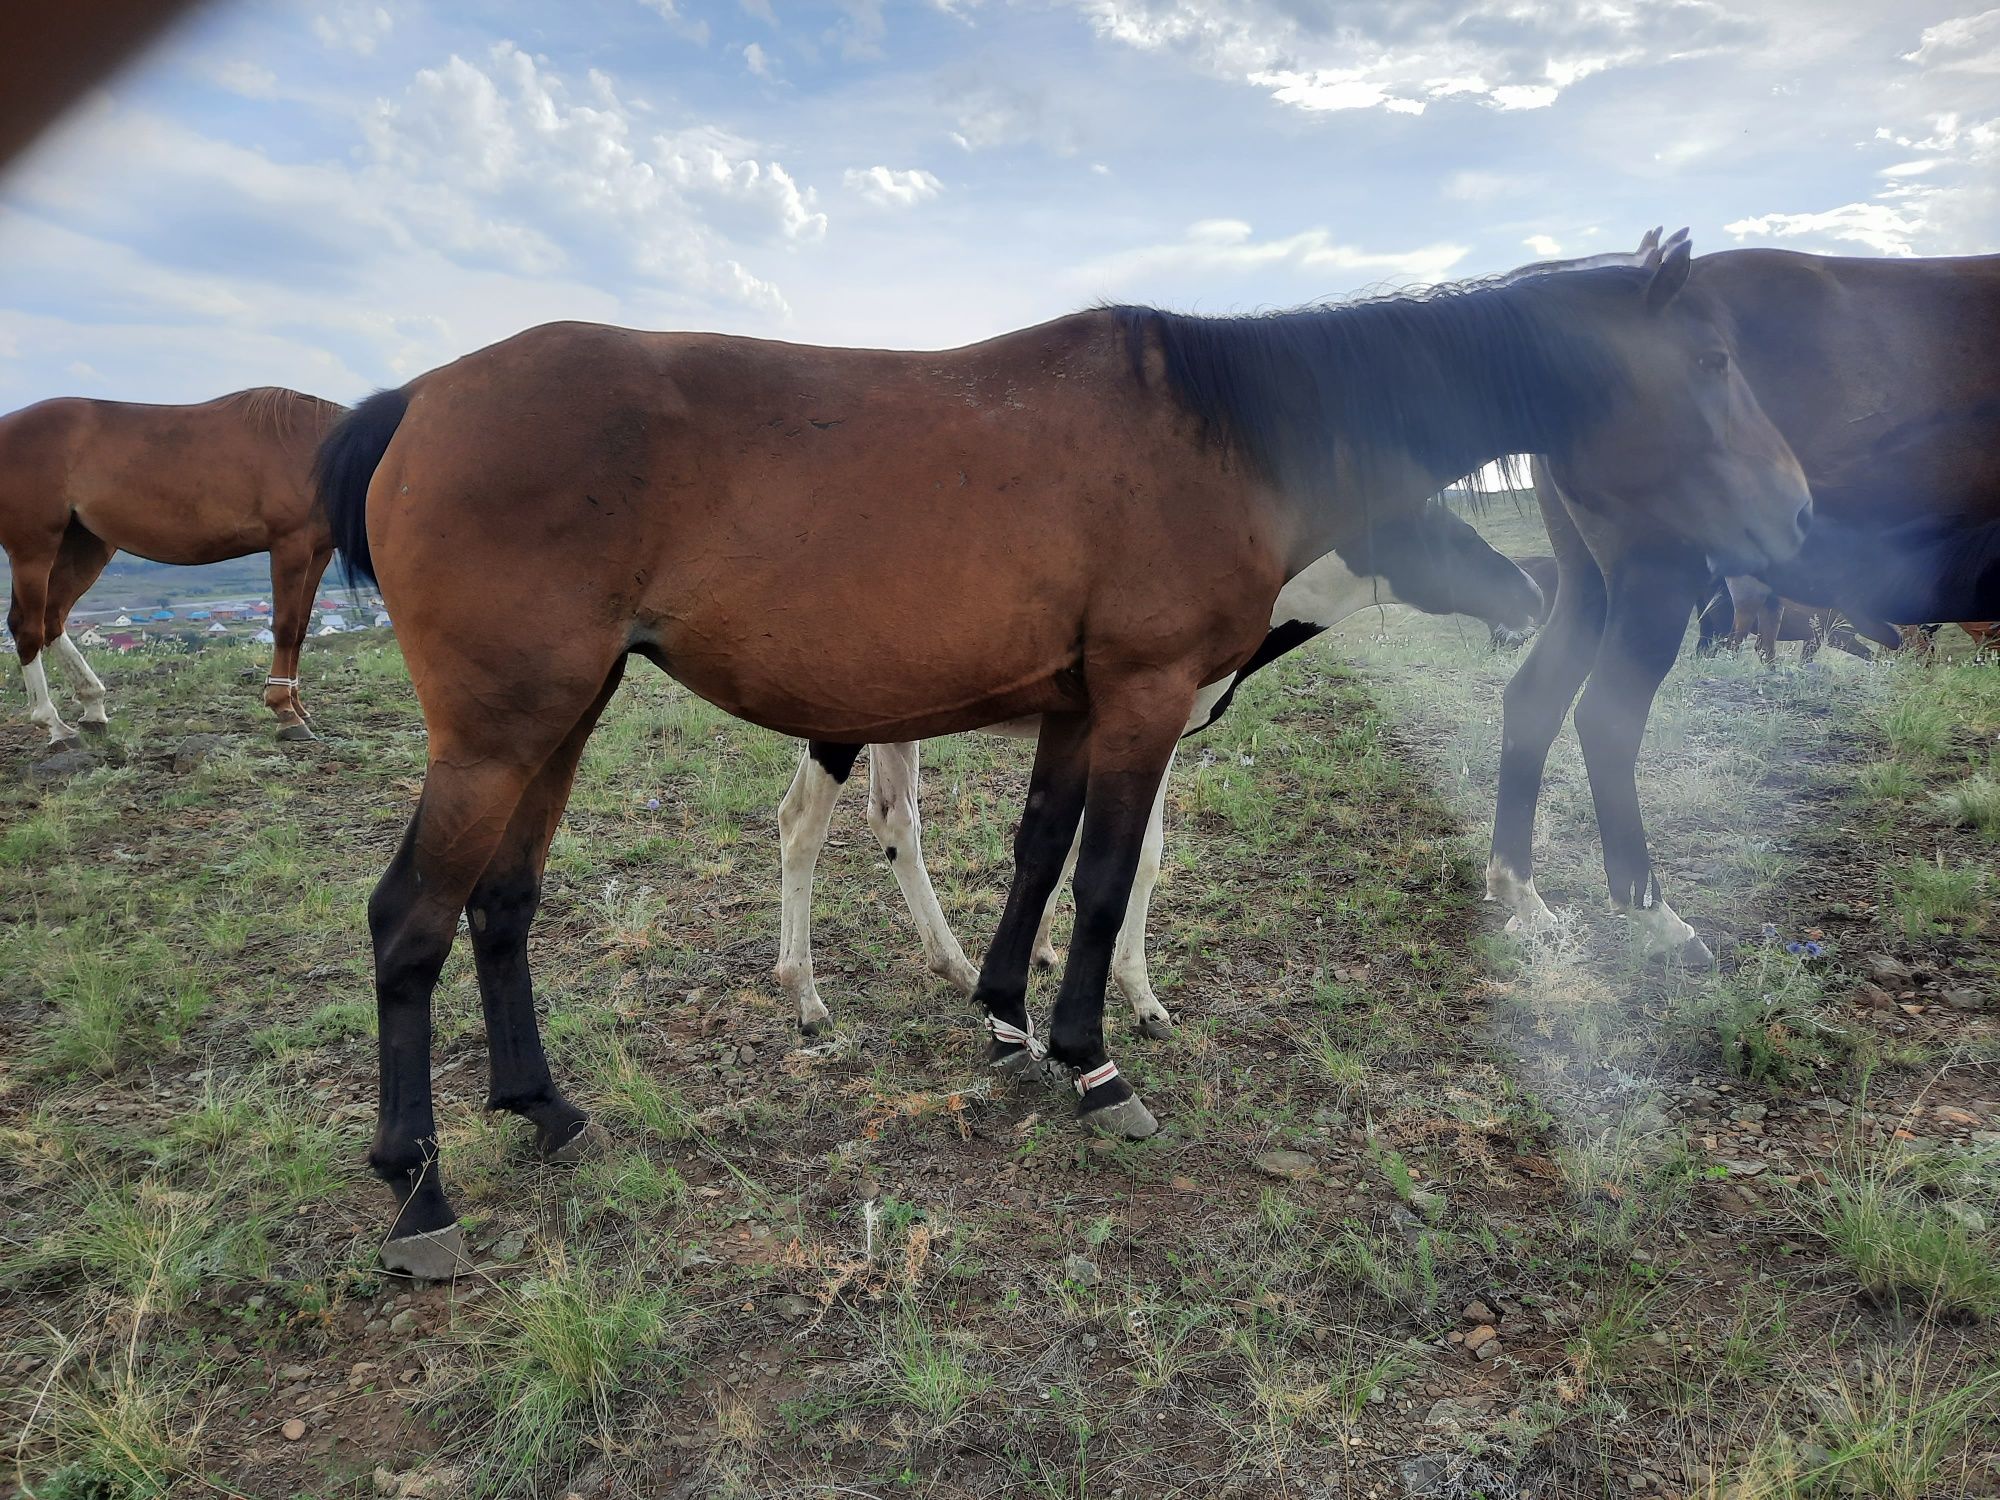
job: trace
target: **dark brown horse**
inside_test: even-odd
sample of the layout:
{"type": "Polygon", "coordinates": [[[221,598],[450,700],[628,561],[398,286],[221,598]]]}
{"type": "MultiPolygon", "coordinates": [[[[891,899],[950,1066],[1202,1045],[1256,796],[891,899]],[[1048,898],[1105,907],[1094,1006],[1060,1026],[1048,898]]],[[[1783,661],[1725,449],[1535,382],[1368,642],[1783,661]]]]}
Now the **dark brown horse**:
{"type": "Polygon", "coordinates": [[[417,815],[370,902],[382,1063],[379,1125],[368,1159],[399,1201],[384,1261],[422,1276],[452,1273],[463,1247],[438,1169],[430,1083],[431,991],[465,912],[491,1040],[490,1106],[523,1114],[554,1158],[581,1149],[589,1121],[553,1084],[534,1021],[526,948],[546,854],[588,736],[634,653],[726,711],[784,733],[841,744],[908,741],[1040,714],[1043,722],[1007,904],[978,980],[996,1067],[1014,1071],[1041,1053],[1025,1004],[1034,933],[1081,816],[1075,926],[1045,1052],[1075,1076],[1083,1119],[1098,1129],[1143,1136],[1155,1123],[1107,1056],[1101,1022],[1107,973],[1158,781],[1201,691],[1253,658],[1286,579],[1333,553],[1361,572],[1372,529],[1415,513],[1446,483],[1510,452],[1548,452],[1553,472],[1618,517],[1633,503],[1659,511],[1681,545],[1727,554],[1740,571],[1792,553],[1810,508],[1799,469],[1719,350],[1723,336],[1704,297],[1685,295],[1685,248],[1648,270],[1611,268],[1251,318],[1204,319],[1139,308],[1100,308],[948,353],[843,350],[571,324],[537,328],[368,400],[332,433],[320,459],[322,497],[350,568],[380,578],[430,731],[430,763],[417,815]]]}
{"type": "Polygon", "coordinates": [[[333,551],[332,539],[310,483],[313,453],[342,406],[293,391],[259,387],[197,405],[153,405],[68,398],[45,401],[0,419],[0,539],[13,571],[9,621],[31,701],[31,716],[59,747],[79,743],[50,698],[41,654],[52,650],[78,680],[82,729],[101,733],[107,722],[104,689],[66,632],[68,614],[117,550],[170,564],[201,564],[267,551],[271,557],[274,657],[263,700],[280,722],[279,739],[312,739],[297,692],[298,659],[318,585],[333,551]]]}
{"type": "Polygon", "coordinates": [[[1814,522],[1803,550],[1777,564],[1744,570],[1659,524],[1660,509],[1614,512],[1550,466],[1536,466],[1537,491],[1560,572],[1551,619],[1509,686],[1488,892],[1514,912],[1510,925],[1538,926],[1551,918],[1532,881],[1532,828],[1546,755],[1577,690],[1576,727],[1591,782],[1613,905],[1631,916],[1647,947],[1695,962],[1710,962],[1708,946],[1668,906],[1650,862],[1636,790],[1636,757],[1654,694],[1675,657],[1693,605],[1717,576],[1748,572],[1788,599],[1874,621],[1985,618],[2000,606],[2000,257],[1881,261],[1744,249],[1704,257],[1695,266],[1689,286],[1721,309],[1722,342],[1712,356],[1738,368],[1805,468],[1814,496],[1814,522]]]}

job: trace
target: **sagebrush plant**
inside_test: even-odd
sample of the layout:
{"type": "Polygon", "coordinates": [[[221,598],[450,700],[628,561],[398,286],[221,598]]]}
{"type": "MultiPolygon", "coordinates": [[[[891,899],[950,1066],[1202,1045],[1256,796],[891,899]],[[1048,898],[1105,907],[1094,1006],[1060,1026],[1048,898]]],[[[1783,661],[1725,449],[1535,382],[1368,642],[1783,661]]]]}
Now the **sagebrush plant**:
{"type": "Polygon", "coordinates": [[[1854,1040],[1848,1029],[1831,1021],[1818,965],[1823,955],[1818,941],[1780,942],[1774,929],[1767,929],[1764,940],[1752,946],[1734,973],[1694,980],[1693,987],[1668,1013],[1669,1030],[1687,1040],[1713,1039],[1727,1068],[1748,1081],[1785,1086],[1801,1083],[1852,1055],[1854,1040]]]}
{"type": "Polygon", "coordinates": [[[1940,812],[1953,823],[1972,828],[1988,840],[2000,840],[2000,780],[1985,771],[1968,777],[1937,795],[1936,804],[1940,812]]]}
{"type": "Polygon", "coordinates": [[[1918,858],[1889,871],[1894,903],[1905,936],[1915,939],[1939,933],[1975,930],[1983,926],[1991,896],[1987,871],[1977,866],[1948,863],[1942,849],[1929,859],[1918,858]]]}

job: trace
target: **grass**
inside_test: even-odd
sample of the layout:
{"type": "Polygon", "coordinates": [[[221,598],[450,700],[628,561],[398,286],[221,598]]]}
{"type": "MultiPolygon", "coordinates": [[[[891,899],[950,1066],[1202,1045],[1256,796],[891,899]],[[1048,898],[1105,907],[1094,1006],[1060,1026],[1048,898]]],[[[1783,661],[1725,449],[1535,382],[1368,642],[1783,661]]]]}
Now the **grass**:
{"type": "Polygon", "coordinates": [[[2000,1241],[1979,1225],[1984,1215],[1972,1205],[1993,1203],[2000,1194],[2000,1174],[1991,1162],[1950,1152],[1924,1158],[1897,1147],[1866,1149],[1851,1144],[1826,1166],[1824,1184],[1800,1209],[1806,1225],[1841,1262],[1864,1297],[1893,1306],[1912,1305],[1936,1315],[1990,1319],[2000,1313],[2000,1241]],[[1937,1195],[1935,1183],[1961,1177],[1971,1186],[1962,1200],[1937,1195]]]}
{"type": "MultiPolygon", "coordinates": [[[[1505,673],[1478,629],[1386,614],[1253,678],[1169,791],[1167,863],[1150,956],[1181,1030],[1169,1044],[1129,1040],[1113,999],[1112,1049],[1166,1125],[1156,1140],[1100,1147],[1075,1131],[1064,1091],[994,1083],[963,1005],[926,973],[856,796],[837,815],[813,908],[821,985],[840,1023],[833,1046],[796,1050],[790,1009],[767,976],[777,940],[772,814],[798,752],[635,670],[584,759],[531,944],[543,1031],[558,1082],[606,1127],[609,1149],[572,1171],[537,1165],[512,1117],[488,1115],[478,986],[461,943],[437,993],[434,1085],[446,1171],[482,1276],[426,1289],[374,1268],[386,1198],[362,1166],[375,1083],[364,903],[413,806],[424,753],[398,657],[370,640],[315,642],[305,665],[324,740],[281,752],[257,728],[247,656],[111,662],[117,764],[59,791],[0,773],[0,973],[0,1014],[21,1044],[0,1065],[0,1431],[33,1492],[372,1495],[376,1464],[518,1493],[1198,1494],[1394,1490],[1404,1455],[1444,1457],[1462,1491],[1600,1494],[1650,1470],[1661,1493],[1709,1494],[1763,1450],[1876,1488],[1993,1489],[1979,1409],[1951,1402],[2000,1357],[1980,1255],[1990,1253],[1991,1154],[1934,1139],[1978,1130],[1995,1018],[1930,1003],[1935,989],[1987,983],[2000,943],[1979,913],[1928,911],[1908,937],[1890,876],[1911,861],[1993,877],[1996,845],[1942,799],[1990,770],[2000,711],[1985,669],[1684,663],[1663,690],[1641,784],[1668,893],[1723,956],[1716,975],[1670,974],[1635,961],[1593,904],[1603,877],[1575,747],[1552,756],[1537,875],[1563,924],[1530,943],[1503,934],[1477,900],[1505,673]],[[1904,961],[1922,1014],[1857,1007],[1853,987],[1877,953],[1904,961]],[[1899,1125],[1917,1138],[1843,1199],[1835,1133],[1883,1146],[1899,1125]],[[176,774],[149,747],[219,730],[239,740],[197,771],[176,774]],[[1502,1328],[1500,1356],[1479,1362],[1446,1337],[1476,1299],[1502,1328]],[[1765,921],[1790,938],[1824,927],[1829,954],[1805,965],[1760,938],[1765,921]],[[1925,1374],[1886,1391],[1871,1369],[1926,1338],[1925,1374]],[[1280,1148],[1311,1158],[1305,1180],[1275,1181],[1255,1164],[1280,1148]],[[311,1414],[303,1443],[278,1433],[293,1409],[311,1414]]],[[[945,913],[976,954],[997,921],[1028,759],[1021,746],[967,736],[925,747],[925,846],[945,913]]]]}
{"type": "Polygon", "coordinates": [[[1983,925],[1990,900],[1990,873],[1983,867],[1946,862],[1941,853],[1930,860],[1918,858],[1890,871],[1893,901],[1904,935],[1914,939],[1938,933],[1955,933],[1983,925]]]}
{"type": "Polygon", "coordinates": [[[609,1449],[616,1431],[616,1400],[646,1370],[672,1371],[670,1348],[685,1310],[671,1289],[644,1285],[638,1266],[601,1268],[584,1259],[557,1256],[517,1290],[503,1289],[491,1316],[461,1337],[476,1370],[471,1380],[477,1398],[458,1398],[477,1434],[476,1492],[488,1495],[534,1494],[552,1470],[571,1463],[586,1446],[609,1449]]]}

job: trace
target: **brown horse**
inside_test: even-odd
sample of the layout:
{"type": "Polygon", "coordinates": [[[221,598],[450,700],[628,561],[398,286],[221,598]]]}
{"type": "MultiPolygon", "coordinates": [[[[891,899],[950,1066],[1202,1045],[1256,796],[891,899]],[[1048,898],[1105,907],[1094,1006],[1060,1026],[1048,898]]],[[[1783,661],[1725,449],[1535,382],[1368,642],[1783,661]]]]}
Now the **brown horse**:
{"type": "Polygon", "coordinates": [[[1040,714],[1043,726],[1015,851],[1015,879],[978,983],[995,1066],[1013,1072],[1045,1054],[1073,1073],[1087,1124],[1131,1136],[1157,1127],[1106,1053],[1101,1014],[1109,966],[1157,785],[1200,692],[1252,659],[1286,579],[1336,552],[1358,573],[1373,529],[1415,513],[1446,483],[1504,454],[1533,450],[1613,515],[1638,502],[1670,518],[1678,537],[1753,569],[1796,549],[1811,502],[1796,464],[1730,367],[1711,363],[1723,337],[1704,298],[1686,295],[1685,248],[1648,270],[1611,268],[1257,317],[1206,319],[1137,308],[1099,308],[948,353],[845,350],[573,324],[541,326],[366,401],[332,433],[320,457],[321,494],[350,570],[380,579],[427,722],[431,756],[419,809],[369,905],[382,1047],[380,1113],[368,1160],[399,1200],[384,1261],[419,1275],[452,1274],[464,1252],[438,1168],[430,1080],[431,994],[464,912],[491,1039],[489,1105],[524,1115],[547,1156],[581,1150],[589,1120],[553,1083],[534,1020],[526,947],[546,854],[587,739],[633,653],[647,658],[719,708],[783,733],[844,744],[910,741],[1040,714]],[[1025,1008],[1031,946],[1081,816],[1071,948],[1044,1050],[1025,1008]]]}
{"type": "Polygon", "coordinates": [[[202,564],[268,550],[271,557],[274,657],[263,700],[277,717],[282,740],[312,739],[297,692],[298,658],[316,591],[334,546],[311,486],[312,454],[342,406],[293,391],[258,387],[194,406],[152,405],[69,398],[44,401],[0,419],[0,541],[13,569],[9,624],[29,691],[32,721],[43,725],[57,748],[80,743],[49,697],[41,653],[49,647],[78,680],[82,729],[101,733],[106,725],[105,690],[65,631],[69,612],[117,550],[171,564],[202,564]]]}
{"type": "Polygon", "coordinates": [[[1537,492],[1560,572],[1551,620],[1509,686],[1487,894],[1512,908],[1511,925],[1538,926],[1551,918],[1532,881],[1533,824],[1546,755],[1577,691],[1576,728],[1589,773],[1613,904],[1630,915],[1646,946],[1699,964],[1713,960],[1708,948],[1666,903],[1650,861],[1636,791],[1636,756],[1655,691],[1675,658],[1692,607],[1716,577],[1747,572],[1789,599],[1873,621],[1978,618],[2000,612],[2000,306],[2000,257],[1875,261],[1748,249],[1707,256],[1695,264],[1689,286],[1723,312],[1717,358],[1738,368],[1806,470],[1816,505],[1804,549],[1771,565],[1742,570],[1635,511],[1615,515],[1549,467],[1537,465],[1537,492]]]}

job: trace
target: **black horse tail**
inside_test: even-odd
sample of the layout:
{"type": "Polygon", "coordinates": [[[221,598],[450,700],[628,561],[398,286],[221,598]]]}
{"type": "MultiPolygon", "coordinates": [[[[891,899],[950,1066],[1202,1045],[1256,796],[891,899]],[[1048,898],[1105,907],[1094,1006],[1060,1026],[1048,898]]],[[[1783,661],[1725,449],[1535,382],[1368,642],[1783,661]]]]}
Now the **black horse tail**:
{"type": "Polygon", "coordinates": [[[348,587],[353,588],[358,580],[376,582],[367,533],[367,495],[372,477],[409,407],[409,397],[405,388],[379,390],[351,410],[328,433],[317,453],[314,468],[314,488],[325,510],[348,587]]]}

